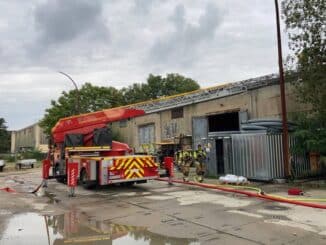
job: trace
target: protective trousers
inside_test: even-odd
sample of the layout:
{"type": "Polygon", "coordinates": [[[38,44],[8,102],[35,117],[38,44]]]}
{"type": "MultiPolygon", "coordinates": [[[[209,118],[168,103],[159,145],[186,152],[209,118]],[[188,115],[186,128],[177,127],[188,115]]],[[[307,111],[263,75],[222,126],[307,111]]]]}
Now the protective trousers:
{"type": "Polygon", "coordinates": [[[190,169],[192,162],[191,158],[190,160],[187,160],[183,161],[182,166],[182,170],[183,176],[187,178],[189,175],[190,169]]]}

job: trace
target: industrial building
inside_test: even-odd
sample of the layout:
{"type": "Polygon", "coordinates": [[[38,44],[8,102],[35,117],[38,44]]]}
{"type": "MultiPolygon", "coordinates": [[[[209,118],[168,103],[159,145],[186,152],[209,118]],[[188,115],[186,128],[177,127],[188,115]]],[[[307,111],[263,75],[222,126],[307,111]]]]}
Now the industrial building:
{"type": "Polygon", "coordinates": [[[14,153],[28,150],[32,150],[36,149],[41,151],[42,152],[47,152],[48,146],[48,141],[47,136],[39,125],[40,124],[36,123],[19,130],[11,131],[11,153],[14,153]]]}
{"type": "MultiPolygon", "coordinates": [[[[280,135],[267,135],[265,131],[258,135],[243,134],[241,127],[241,122],[245,122],[249,119],[273,118],[277,119],[281,118],[281,107],[279,78],[276,74],[256,78],[194,91],[192,92],[131,105],[129,107],[145,110],[146,115],[119,122],[113,123],[112,128],[119,133],[123,141],[135,147],[136,152],[145,152],[153,153],[157,142],[173,142],[180,134],[192,136],[193,148],[200,144],[208,146],[208,151],[207,175],[216,176],[227,173],[241,174],[260,179],[267,179],[283,177],[282,143],[280,135]],[[246,146],[252,148],[242,149],[241,143],[247,141],[246,146]],[[244,156],[252,157],[254,159],[245,159],[244,156]],[[248,152],[238,153],[242,150],[248,152]],[[272,148],[269,141],[273,142],[272,148]],[[274,153],[269,149],[274,148],[274,153]]],[[[286,87],[286,97],[288,113],[291,117],[294,112],[309,110],[308,106],[300,104],[295,100],[293,87],[288,83],[286,87]]],[[[302,171],[307,171],[308,164],[304,158],[302,171]]]]}

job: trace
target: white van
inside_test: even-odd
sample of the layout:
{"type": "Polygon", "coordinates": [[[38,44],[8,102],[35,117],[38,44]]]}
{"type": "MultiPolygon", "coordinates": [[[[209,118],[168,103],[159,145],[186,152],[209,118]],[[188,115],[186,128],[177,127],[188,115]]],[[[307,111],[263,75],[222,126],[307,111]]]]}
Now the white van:
{"type": "Polygon", "coordinates": [[[4,160],[0,160],[0,172],[2,172],[5,166],[5,161],[4,160]]]}
{"type": "Polygon", "coordinates": [[[16,164],[16,168],[21,169],[23,167],[29,167],[34,168],[34,166],[37,162],[37,160],[35,159],[22,159],[24,160],[19,160],[16,164]]]}

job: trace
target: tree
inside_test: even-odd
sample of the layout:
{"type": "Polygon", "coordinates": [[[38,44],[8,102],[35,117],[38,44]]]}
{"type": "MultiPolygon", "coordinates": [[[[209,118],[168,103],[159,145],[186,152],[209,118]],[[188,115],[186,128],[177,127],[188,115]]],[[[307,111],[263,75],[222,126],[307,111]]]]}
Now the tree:
{"type": "Polygon", "coordinates": [[[10,149],[10,132],[7,131],[7,129],[6,122],[4,118],[0,118],[0,152],[3,153],[8,152],[10,149]]]}
{"type": "Polygon", "coordinates": [[[126,88],[122,88],[121,91],[121,92],[123,96],[123,104],[126,105],[135,103],[147,100],[147,96],[143,92],[147,89],[147,85],[146,84],[138,83],[134,83],[134,84],[126,88]]]}
{"type": "Polygon", "coordinates": [[[171,73],[173,74],[168,74],[164,77],[157,75],[150,74],[147,79],[147,83],[143,84],[133,84],[133,85],[123,89],[122,90],[125,100],[125,104],[135,103],[152,99],[156,99],[161,97],[173,95],[192,91],[196,90],[200,88],[199,84],[197,82],[190,78],[185,77],[181,75],[171,73]]]}
{"type": "MultiPolygon", "coordinates": [[[[118,90],[112,87],[102,87],[94,86],[89,83],[84,84],[79,91],[80,101],[79,105],[80,105],[79,113],[83,113],[92,112],[115,107],[144,101],[170,95],[187,92],[198,89],[200,88],[197,82],[191,79],[178,74],[169,74],[165,77],[157,76],[150,74],[147,80],[147,83],[135,83],[129,87],[118,90]]],[[[62,94],[57,101],[51,100],[51,107],[47,109],[43,118],[40,122],[40,125],[49,136],[53,127],[60,118],[66,117],[78,114],[76,110],[76,101],[77,99],[76,90],[72,90],[68,92],[63,91],[62,94]]]]}
{"type": "Polygon", "coordinates": [[[306,117],[298,116],[299,129],[297,133],[302,142],[311,142],[305,145],[308,149],[321,152],[325,150],[321,147],[323,143],[322,139],[325,134],[326,122],[326,49],[325,42],[326,38],[326,2],[323,0],[284,0],[282,4],[282,8],[289,38],[289,46],[293,53],[290,59],[292,66],[295,70],[295,79],[293,82],[296,88],[298,101],[305,103],[310,104],[312,108],[311,112],[304,116],[306,117]]]}
{"type": "MultiPolygon", "coordinates": [[[[79,91],[80,100],[80,104],[79,113],[87,113],[118,106],[122,104],[122,97],[119,91],[112,87],[104,87],[94,86],[89,83],[85,83],[79,91]]],[[[76,90],[72,90],[68,92],[63,91],[62,94],[57,101],[51,100],[51,107],[47,109],[45,114],[43,118],[40,122],[40,126],[41,126],[49,136],[52,128],[60,118],[66,117],[78,114],[75,104],[76,104],[76,90]]]]}
{"type": "Polygon", "coordinates": [[[160,76],[157,76],[150,74],[147,80],[147,87],[145,87],[145,93],[148,99],[155,99],[164,96],[176,95],[177,94],[188,92],[196,90],[200,88],[199,84],[191,78],[187,78],[181,75],[171,73],[173,74],[167,74],[165,78],[160,76]]]}

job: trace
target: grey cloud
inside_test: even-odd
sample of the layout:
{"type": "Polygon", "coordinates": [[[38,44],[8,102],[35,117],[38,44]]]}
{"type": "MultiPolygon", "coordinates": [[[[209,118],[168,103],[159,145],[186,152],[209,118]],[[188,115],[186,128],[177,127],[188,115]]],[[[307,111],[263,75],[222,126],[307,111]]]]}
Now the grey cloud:
{"type": "Polygon", "coordinates": [[[77,66],[81,67],[92,61],[94,56],[98,53],[105,54],[106,50],[103,50],[110,41],[109,35],[109,31],[103,11],[104,6],[101,1],[95,0],[91,1],[81,0],[49,0],[41,4],[36,5],[34,12],[34,33],[33,37],[24,47],[26,51],[26,56],[29,63],[35,66],[50,67],[53,69],[71,69],[77,66]]]}
{"type": "Polygon", "coordinates": [[[180,4],[175,7],[174,12],[171,16],[170,19],[175,25],[177,31],[182,30],[183,30],[185,23],[185,9],[184,5],[180,4]]]}
{"type": "Polygon", "coordinates": [[[72,40],[86,33],[91,32],[94,30],[99,29],[105,30],[103,24],[103,20],[101,16],[102,8],[98,1],[90,1],[82,0],[84,1],[70,0],[56,0],[54,1],[49,1],[38,6],[35,11],[35,20],[37,29],[41,34],[42,40],[50,44],[64,42],[72,40]]]}
{"type": "MultiPolygon", "coordinates": [[[[98,85],[126,86],[137,81],[144,81],[149,73],[163,74],[173,72],[177,72],[198,80],[202,86],[209,86],[221,81],[234,81],[277,71],[277,51],[275,43],[275,21],[273,1],[251,0],[198,0],[112,0],[108,1],[100,0],[35,0],[25,1],[13,0],[11,1],[0,1],[0,86],[0,112],[4,114],[10,128],[22,127],[42,117],[45,108],[49,106],[50,99],[57,99],[61,91],[73,89],[71,82],[55,71],[61,70],[71,75],[80,87],[85,80],[98,85]]],[[[286,52],[286,43],[284,43],[284,52],[286,52]]]]}
{"type": "Polygon", "coordinates": [[[203,41],[208,42],[214,40],[215,31],[222,22],[222,16],[216,5],[211,3],[206,5],[205,11],[199,18],[197,24],[187,23],[185,19],[185,8],[181,4],[176,6],[173,13],[170,18],[175,27],[175,30],[160,38],[155,42],[150,51],[150,60],[158,63],[162,63],[170,62],[182,64],[183,66],[193,63],[200,52],[200,48],[203,42],[203,41]]]}
{"type": "Polygon", "coordinates": [[[145,15],[149,14],[151,9],[153,5],[156,0],[135,0],[134,3],[133,11],[137,14],[141,15],[145,15]]]}

